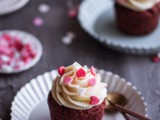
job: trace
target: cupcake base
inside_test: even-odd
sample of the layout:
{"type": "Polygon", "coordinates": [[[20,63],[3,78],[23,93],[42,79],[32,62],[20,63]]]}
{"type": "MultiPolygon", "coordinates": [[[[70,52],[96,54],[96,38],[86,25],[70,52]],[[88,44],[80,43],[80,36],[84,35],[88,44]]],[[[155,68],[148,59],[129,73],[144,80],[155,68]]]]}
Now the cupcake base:
{"type": "Polygon", "coordinates": [[[56,102],[52,96],[51,91],[48,96],[48,103],[50,111],[51,119],[52,120],[102,120],[105,108],[105,101],[101,104],[97,106],[92,107],[91,109],[85,110],[77,110],[69,108],[62,106],[61,106],[56,102]]]}
{"type": "Polygon", "coordinates": [[[125,33],[131,35],[143,35],[147,34],[151,32],[155,29],[158,24],[159,16],[160,11],[158,7],[159,4],[155,5],[153,8],[146,11],[140,12],[129,9],[123,6],[119,3],[120,1],[121,0],[117,0],[117,2],[115,4],[116,13],[117,25],[120,30],[125,33]]]}

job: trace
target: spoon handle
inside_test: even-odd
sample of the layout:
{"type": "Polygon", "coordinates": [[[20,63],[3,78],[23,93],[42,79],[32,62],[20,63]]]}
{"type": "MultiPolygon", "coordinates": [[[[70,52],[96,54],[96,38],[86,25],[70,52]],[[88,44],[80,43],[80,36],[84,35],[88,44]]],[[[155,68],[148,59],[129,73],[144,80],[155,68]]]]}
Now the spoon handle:
{"type": "Polygon", "coordinates": [[[123,107],[117,104],[112,105],[118,110],[121,112],[124,112],[133,116],[140,119],[141,120],[149,120],[151,119],[147,118],[144,116],[135,112],[130,110],[130,109],[123,107]]]}
{"type": "Polygon", "coordinates": [[[121,113],[126,120],[131,120],[129,116],[123,112],[121,112],[121,113]]]}

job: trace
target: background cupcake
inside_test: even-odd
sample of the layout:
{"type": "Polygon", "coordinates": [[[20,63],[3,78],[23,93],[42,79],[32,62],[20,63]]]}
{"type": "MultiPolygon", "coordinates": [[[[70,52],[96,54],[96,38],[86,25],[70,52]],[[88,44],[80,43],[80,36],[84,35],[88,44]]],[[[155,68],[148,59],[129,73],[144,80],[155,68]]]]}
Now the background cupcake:
{"type": "Polygon", "coordinates": [[[117,25],[119,29],[123,32],[127,34],[134,35],[143,35],[147,34],[151,32],[155,29],[158,24],[159,17],[160,13],[160,0],[116,0],[115,6],[116,12],[117,25]]]}
{"type": "Polygon", "coordinates": [[[102,120],[103,115],[105,108],[105,100],[107,92],[106,87],[106,83],[99,82],[101,81],[100,75],[95,73],[95,69],[92,66],[89,70],[86,65],[83,67],[77,63],[74,63],[73,65],[66,67],[60,67],[58,70],[59,74],[53,84],[52,90],[49,94],[48,99],[48,103],[50,110],[51,119],[54,120],[102,120]]]}

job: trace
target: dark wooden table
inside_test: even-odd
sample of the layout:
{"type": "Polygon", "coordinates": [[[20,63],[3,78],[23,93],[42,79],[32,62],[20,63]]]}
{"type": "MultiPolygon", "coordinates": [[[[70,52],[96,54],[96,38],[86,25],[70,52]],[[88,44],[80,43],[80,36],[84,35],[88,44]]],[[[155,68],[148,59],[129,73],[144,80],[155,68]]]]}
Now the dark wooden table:
{"type": "Polygon", "coordinates": [[[125,78],[129,81],[133,83],[142,93],[148,105],[148,114],[152,120],[160,120],[160,64],[151,63],[150,56],[136,56],[118,53],[107,48],[101,44],[97,42],[90,36],[82,30],[77,20],[68,18],[66,11],[67,11],[66,3],[62,0],[31,0],[24,8],[17,12],[0,18],[0,30],[10,29],[14,29],[23,30],[31,33],[38,37],[43,45],[44,50],[43,55],[40,61],[36,66],[29,70],[19,74],[11,75],[0,75],[0,120],[10,120],[10,111],[11,103],[19,89],[33,78],[47,71],[58,68],[58,66],[71,64],[76,61],[83,65],[93,65],[99,68],[116,73],[125,78]],[[73,31],[78,35],[71,45],[65,45],[61,40],[67,31],[73,31]],[[38,6],[42,3],[46,3],[51,6],[51,10],[47,13],[43,14],[38,12],[38,6]],[[33,26],[32,21],[35,16],[42,17],[45,22],[43,26],[39,27],[33,26]]]}

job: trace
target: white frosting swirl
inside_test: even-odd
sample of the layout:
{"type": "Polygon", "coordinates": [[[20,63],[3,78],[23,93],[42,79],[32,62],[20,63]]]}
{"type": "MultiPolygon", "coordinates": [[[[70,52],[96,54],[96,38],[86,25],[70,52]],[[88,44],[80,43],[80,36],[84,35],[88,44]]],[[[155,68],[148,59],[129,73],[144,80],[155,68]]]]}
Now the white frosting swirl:
{"type": "Polygon", "coordinates": [[[76,62],[75,63],[65,68],[65,71],[63,75],[61,76],[58,75],[53,84],[52,89],[52,95],[58,104],[62,106],[63,105],[70,108],[81,110],[89,109],[96,105],[98,105],[102,103],[106,97],[107,91],[106,86],[107,88],[107,84],[105,83],[100,82],[101,80],[100,75],[98,74],[93,75],[90,68],[89,70],[86,65],[83,67],[76,62]],[[83,77],[77,77],[77,72],[81,67],[86,73],[87,74],[83,77]],[[96,96],[94,97],[98,98],[99,102],[95,104],[91,104],[91,96],[96,96]],[[67,83],[69,84],[64,84],[64,80],[67,76],[68,77],[72,78],[72,82],[67,83]],[[88,85],[88,80],[90,80],[92,79],[96,80],[95,84],[92,86],[88,85]]]}
{"type": "Polygon", "coordinates": [[[160,0],[123,0],[119,3],[126,7],[136,11],[144,11],[150,9],[154,6],[159,2],[160,2],[160,0]]]}

